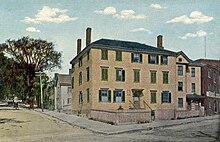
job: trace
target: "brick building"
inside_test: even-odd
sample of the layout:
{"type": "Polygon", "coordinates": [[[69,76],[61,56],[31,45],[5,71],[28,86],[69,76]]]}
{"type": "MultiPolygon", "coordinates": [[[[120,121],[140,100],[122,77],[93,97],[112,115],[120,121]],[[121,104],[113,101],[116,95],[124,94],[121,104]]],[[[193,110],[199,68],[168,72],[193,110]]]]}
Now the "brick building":
{"type": "Polygon", "coordinates": [[[91,28],[88,28],[86,34],[86,46],[81,52],[81,39],[77,39],[77,56],[70,62],[72,66],[72,74],[71,72],[73,94],[72,98],[73,102],[73,112],[77,113],[94,114],[91,112],[99,111],[103,111],[103,112],[121,109],[126,110],[148,110],[146,111],[154,110],[158,119],[169,119],[186,114],[186,111],[195,110],[195,105],[199,106],[200,101],[194,101],[195,96],[199,98],[201,91],[201,75],[200,66],[196,65],[182,52],[175,52],[167,50],[163,47],[162,37],[161,35],[157,37],[157,47],[155,47],[135,42],[106,39],[101,39],[91,43],[91,28]]]}
{"type": "Polygon", "coordinates": [[[220,114],[220,60],[201,59],[197,60],[196,59],[195,63],[200,64],[201,68],[201,77],[202,75],[201,82],[201,91],[203,96],[205,96],[205,98],[203,104],[205,108],[205,114],[208,115],[220,114]]]}

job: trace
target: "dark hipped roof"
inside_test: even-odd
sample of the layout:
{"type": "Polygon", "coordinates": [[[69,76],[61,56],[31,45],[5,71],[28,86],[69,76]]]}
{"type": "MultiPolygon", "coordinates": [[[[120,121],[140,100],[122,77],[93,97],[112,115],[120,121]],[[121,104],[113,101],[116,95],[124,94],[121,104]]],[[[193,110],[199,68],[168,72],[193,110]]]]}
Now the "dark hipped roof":
{"type": "Polygon", "coordinates": [[[176,56],[176,52],[171,51],[164,49],[151,46],[144,44],[142,44],[137,42],[125,41],[117,40],[105,39],[101,39],[96,41],[91,44],[92,48],[93,46],[96,47],[100,47],[104,48],[108,47],[116,49],[120,49],[136,51],[143,52],[153,53],[162,54],[171,55],[176,56]]]}
{"type": "Polygon", "coordinates": [[[143,52],[155,54],[167,55],[172,56],[176,56],[177,53],[175,52],[160,48],[151,46],[145,44],[137,43],[139,42],[123,41],[119,40],[105,39],[100,39],[90,44],[81,51],[70,63],[72,63],[82,55],[86,51],[90,48],[105,48],[109,49],[122,50],[134,52],[143,52]]]}

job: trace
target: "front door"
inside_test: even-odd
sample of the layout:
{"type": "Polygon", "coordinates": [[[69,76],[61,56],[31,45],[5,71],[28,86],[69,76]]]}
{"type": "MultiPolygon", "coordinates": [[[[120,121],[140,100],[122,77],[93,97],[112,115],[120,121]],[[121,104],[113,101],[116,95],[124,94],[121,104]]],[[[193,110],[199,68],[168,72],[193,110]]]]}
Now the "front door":
{"type": "Polygon", "coordinates": [[[140,109],[141,107],[140,103],[141,99],[142,94],[143,95],[142,91],[144,90],[140,89],[142,90],[138,89],[132,89],[133,94],[134,108],[136,109],[140,109]]]}

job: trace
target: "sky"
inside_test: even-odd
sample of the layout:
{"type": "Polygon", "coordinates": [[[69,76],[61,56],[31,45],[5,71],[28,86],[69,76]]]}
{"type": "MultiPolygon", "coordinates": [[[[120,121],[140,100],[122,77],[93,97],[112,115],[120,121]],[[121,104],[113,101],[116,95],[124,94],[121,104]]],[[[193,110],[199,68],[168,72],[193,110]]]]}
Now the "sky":
{"type": "Polygon", "coordinates": [[[40,38],[46,40],[55,44],[55,50],[62,52],[62,69],[57,69],[52,72],[48,72],[51,76],[55,72],[67,74],[70,67],[70,62],[76,55],[76,40],[81,37],[82,41],[82,50],[85,46],[85,31],[87,27],[92,27],[92,42],[103,38],[119,40],[132,41],[142,43],[156,47],[156,37],[159,35],[163,35],[164,42],[163,44],[165,49],[177,52],[182,50],[190,59],[194,60],[202,58],[205,58],[205,46],[206,48],[206,58],[211,59],[220,59],[220,4],[220,0],[134,0],[0,0],[0,43],[4,43],[8,39],[18,39],[24,36],[28,36],[36,39],[40,38]]]}

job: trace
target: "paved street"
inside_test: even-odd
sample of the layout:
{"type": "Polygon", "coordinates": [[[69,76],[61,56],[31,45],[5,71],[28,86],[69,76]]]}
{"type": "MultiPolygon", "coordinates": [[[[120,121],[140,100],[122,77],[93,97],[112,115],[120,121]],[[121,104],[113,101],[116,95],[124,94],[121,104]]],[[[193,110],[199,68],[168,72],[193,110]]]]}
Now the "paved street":
{"type": "MultiPolygon", "coordinates": [[[[114,126],[108,124],[103,126],[101,122],[97,127],[101,127],[105,126],[107,130],[116,129],[121,131],[123,128],[127,128],[131,129],[130,126],[135,127],[140,127],[144,130],[138,130],[134,128],[135,131],[130,131],[119,134],[113,133],[106,134],[102,134],[89,130],[85,127],[83,129],[75,125],[77,121],[73,124],[67,121],[68,123],[55,118],[41,113],[36,111],[24,109],[15,110],[11,108],[5,107],[0,107],[0,142],[17,141],[28,142],[32,141],[37,142],[53,142],[68,141],[66,142],[77,141],[104,141],[108,142],[113,141],[120,141],[125,142],[129,141],[133,142],[140,141],[174,141],[172,142],[181,141],[186,141],[197,142],[195,141],[205,142],[218,141],[218,137],[219,121],[218,117],[209,117],[188,119],[167,121],[160,121],[147,124],[132,125],[114,126]],[[145,128],[152,128],[150,129],[143,129],[145,128]]],[[[66,116],[61,113],[58,113],[62,116],[66,116]]],[[[80,120],[86,121],[84,118],[80,120]]],[[[93,121],[89,121],[89,123],[93,123],[93,121]]],[[[95,121],[94,124],[98,124],[95,121]]],[[[90,127],[95,127],[91,125],[90,127]]]]}

